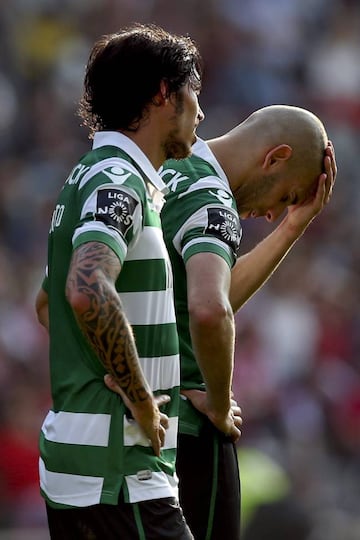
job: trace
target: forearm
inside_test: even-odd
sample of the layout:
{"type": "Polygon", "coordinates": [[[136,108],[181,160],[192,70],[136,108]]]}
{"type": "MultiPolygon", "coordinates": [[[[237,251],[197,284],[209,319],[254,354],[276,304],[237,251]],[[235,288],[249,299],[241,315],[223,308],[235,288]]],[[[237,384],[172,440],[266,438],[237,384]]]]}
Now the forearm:
{"type": "Polygon", "coordinates": [[[194,354],[203,377],[207,393],[207,399],[210,409],[215,416],[222,416],[227,414],[230,408],[232,378],[234,351],[234,341],[235,335],[233,314],[229,305],[229,310],[221,316],[218,317],[216,321],[209,322],[190,317],[190,329],[194,354]]]}
{"type": "Polygon", "coordinates": [[[296,242],[301,236],[305,229],[295,229],[290,226],[286,217],[284,219],[272,233],[264,239],[249,252],[239,258],[232,270],[231,276],[230,297],[231,305],[234,313],[238,311],[253,295],[255,292],[261,288],[276,270],[296,242]]]}
{"type": "Polygon", "coordinates": [[[77,249],[73,256],[67,281],[66,294],[80,328],[108,373],[110,373],[130,401],[135,404],[141,404],[152,398],[152,394],[141,368],[131,327],[126,318],[121,301],[114,284],[120,269],[119,261],[113,252],[103,244],[89,243],[77,249]]]}
{"type": "Polygon", "coordinates": [[[133,404],[140,404],[148,399],[152,394],[148,384],[143,374],[139,361],[136,346],[131,327],[126,318],[118,295],[108,291],[106,295],[99,296],[97,305],[92,303],[91,312],[87,311],[76,315],[79,325],[107,372],[112,375],[119,386],[133,404]],[[94,318],[94,311],[97,313],[94,318]]]}
{"type": "Polygon", "coordinates": [[[232,271],[230,291],[230,300],[234,313],[266,282],[286,256],[289,251],[318,214],[324,209],[325,205],[329,202],[337,172],[337,168],[333,148],[330,142],[325,152],[324,164],[325,172],[320,175],[315,196],[299,205],[292,205],[288,207],[287,214],[276,229],[250,252],[239,259],[232,271]]]}

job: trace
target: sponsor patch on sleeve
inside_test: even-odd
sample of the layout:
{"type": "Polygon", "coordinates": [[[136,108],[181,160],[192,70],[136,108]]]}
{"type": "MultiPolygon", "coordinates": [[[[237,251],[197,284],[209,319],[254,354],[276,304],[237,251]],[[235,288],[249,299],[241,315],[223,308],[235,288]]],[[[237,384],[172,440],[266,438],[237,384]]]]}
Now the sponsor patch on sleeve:
{"type": "Polygon", "coordinates": [[[233,209],[224,207],[213,207],[207,209],[208,218],[208,222],[204,232],[207,234],[218,238],[227,244],[233,251],[236,255],[238,252],[242,235],[242,230],[238,214],[233,209]]]}
{"type": "Polygon", "coordinates": [[[121,233],[124,237],[133,224],[135,211],[139,203],[130,193],[122,188],[106,188],[98,190],[96,208],[95,218],[121,233]]]}

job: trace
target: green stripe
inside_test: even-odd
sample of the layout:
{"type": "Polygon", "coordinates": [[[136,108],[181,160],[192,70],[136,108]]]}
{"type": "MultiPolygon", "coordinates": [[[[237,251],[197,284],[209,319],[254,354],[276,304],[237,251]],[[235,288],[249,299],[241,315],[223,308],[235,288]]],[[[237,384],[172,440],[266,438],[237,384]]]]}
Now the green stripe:
{"type": "Polygon", "coordinates": [[[139,540],[146,540],[146,537],[141,518],[140,511],[138,503],[134,503],[132,506],[133,508],[134,516],[139,536],[139,540]]]}
{"type": "Polygon", "coordinates": [[[171,476],[174,474],[176,449],[162,449],[160,458],[154,460],[154,452],[152,447],[146,447],[138,445],[135,445],[130,447],[124,447],[126,475],[136,475],[139,470],[139,465],[141,462],[141,469],[148,469],[155,472],[164,472],[171,476]]]}
{"type": "Polygon", "coordinates": [[[41,431],[40,438],[40,448],[41,454],[46,464],[47,470],[55,472],[88,476],[103,477],[107,470],[107,459],[109,451],[107,447],[98,447],[83,445],[59,443],[47,440],[41,431]]]}
{"type": "Polygon", "coordinates": [[[218,255],[224,259],[230,268],[232,268],[234,262],[233,258],[229,255],[228,251],[219,245],[212,242],[206,242],[206,237],[204,237],[204,243],[197,242],[190,246],[190,247],[185,249],[184,256],[184,260],[186,264],[189,258],[195,254],[202,253],[213,253],[218,255]]]}
{"type": "Polygon", "coordinates": [[[165,290],[167,286],[166,281],[166,269],[164,260],[160,259],[151,259],[149,260],[143,260],[125,261],[125,262],[116,285],[118,292],[136,292],[140,291],[144,292],[165,290]],[[144,272],[146,272],[146,283],[144,283],[144,272]]]}
{"type": "Polygon", "coordinates": [[[213,526],[215,505],[218,483],[218,477],[219,445],[219,441],[217,436],[215,434],[214,438],[213,451],[213,479],[212,483],[210,505],[209,510],[208,523],[206,535],[205,540],[211,540],[213,526]]]}
{"type": "MultiPolygon", "coordinates": [[[[45,439],[44,433],[40,433],[40,448],[41,454],[46,464],[47,470],[64,474],[73,474],[85,476],[104,477],[109,473],[109,466],[108,462],[109,454],[109,447],[98,447],[83,445],[58,443],[45,439]]],[[[112,467],[113,482],[117,483],[116,475],[121,473],[129,475],[138,473],[140,462],[141,468],[159,472],[164,471],[170,476],[174,474],[175,465],[174,464],[176,449],[163,449],[159,459],[154,460],[154,452],[152,448],[138,445],[124,447],[119,454],[119,459],[117,464],[113,463],[112,467]],[[123,464],[119,463],[122,453],[124,456],[123,464]]],[[[113,483],[112,481],[106,485],[109,492],[113,483]]]]}
{"type": "Polygon", "coordinates": [[[136,341],[137,349],[140,357],[151,357],[168,356],[178,354],[179,350],[177,332],[175,323],[167,323],[160,325],[155,325],[151,324],[147,325],[133,325],[133,329],[136,341]]]}
{"type": "Polygon", "coordinates": [[[123,260],[124,262],[125,255],[121,248],[119,244],[113,237],[108,234],[104,232],[96,231],[86,231],[86,232],[79,234],[74,242],[74,249],[85,243],[90,242],[100,242],[105,244],[111,248],[115,253],[118,257],[122,264],[123,260]]]}

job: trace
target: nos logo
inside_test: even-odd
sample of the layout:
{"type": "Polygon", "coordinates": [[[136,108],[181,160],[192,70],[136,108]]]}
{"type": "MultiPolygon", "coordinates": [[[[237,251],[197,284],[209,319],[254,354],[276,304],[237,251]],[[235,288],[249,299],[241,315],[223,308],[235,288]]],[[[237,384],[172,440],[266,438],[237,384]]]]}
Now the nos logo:
{"type": "Polygon", "coordinates": [[[230,209],[222,207],[223,208],[208,208],[208,223],[204,233],[214,236],[220,239],[230,246],[235,253],[238,251],[242,235],[242,231],[239,218],[236,212],[230,209]]]}
{"type": "Polygon", "coordinates": [[[97,204],[96,219],[117,230],[124,235],[131,226],[133,222],[133,214],[139,202],[127,192],[121,189],[103,189],[98,191],[97,204]]]}

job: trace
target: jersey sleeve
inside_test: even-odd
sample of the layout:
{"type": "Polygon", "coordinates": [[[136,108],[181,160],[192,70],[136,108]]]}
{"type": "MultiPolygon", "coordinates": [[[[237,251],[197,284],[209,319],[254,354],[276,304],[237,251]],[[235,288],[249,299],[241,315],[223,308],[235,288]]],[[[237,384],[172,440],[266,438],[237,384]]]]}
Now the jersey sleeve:
{"type": "Polygon", "coordinates": [[[111,167],[96,175],[91,181],[82,195],[83,199],[80,224],[76,229],[73,236],[73,247],[75,248],[86,242],[97,241],[107,244],[117,255],[121,263],[124,262],[128,249],[135,244],[143,227],[143,212],[144,200],[146,196],[144,183],[141,177],[133,174],[123,174],[121,178],[115,178],[116,181],[109,182],[109,176],[111,180],[115,176],[111,167]]]}
{"type": "Polygon", "coordinates": [[[185,263],[192,256],[197,253],[208,252],[214,253],[222,257],[231,268],[235,262],[238,253],[242,232],[240,221],[236,209],[229,205],[229,198],[224,202],[214,196],[214,190],[203,190],[200,192],[192,193],[185,196],[177,201],[185,209],[186,207],[194,209],[187,216],[175,234],[173,240],[174,247],[182,257],[185,263]]]}

